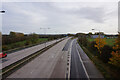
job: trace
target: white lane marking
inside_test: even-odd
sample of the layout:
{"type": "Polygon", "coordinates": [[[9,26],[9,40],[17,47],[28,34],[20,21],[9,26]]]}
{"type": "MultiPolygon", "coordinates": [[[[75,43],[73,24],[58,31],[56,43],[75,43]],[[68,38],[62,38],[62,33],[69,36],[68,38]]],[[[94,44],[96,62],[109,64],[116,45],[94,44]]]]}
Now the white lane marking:
{"type": "Polygon", "coordinates": [[[70,54],[69,59],[69,70],[68,75],[68,79],[70,79],[70,72],[71,60],[71,53],[72,45],[74,40],[72,40],[70,45],[69,52],[69,56],[70,54]]]}
{"type": "Polygon", "coordinates": [[[88,79],[89,80],[90,80],[89,76],[86,69],[80,56],[79,52],[77,48],[77,44],[76,43],[76,48],[79,58],[81,62],[86,75],[88,79]]]}

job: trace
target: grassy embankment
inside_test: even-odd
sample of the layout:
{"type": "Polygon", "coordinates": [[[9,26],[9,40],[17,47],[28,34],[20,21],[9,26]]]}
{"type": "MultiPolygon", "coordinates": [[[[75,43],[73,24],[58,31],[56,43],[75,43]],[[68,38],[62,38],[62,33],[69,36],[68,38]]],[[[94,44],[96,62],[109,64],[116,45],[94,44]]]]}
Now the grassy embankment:
{"type": "Polygon", "coordinates": [[[22,48],[28,46],[32,46],[32,45],[41,43],[49,40],[47,39],[49,38],[39,38],[36,43],[31,43],[31,42],[27,45],[26,44],[27,40],[22,41],[18,42],[5,45],[2,45],[7,47],[7,50],[3,50],[6,51],[13,49],[17,49],[22,48]]]}
{"type": "MultiPolygon", "coordinates": [[[[93,62],[103,75],[106,80],[115,80],[115,78],[118,79],[119,78],[120,80],[120,76],[118,70],[119,69],[117,69],[113,66],[107,63],[102,62],[102,60],[101,60],[96,56],[93,54],[92,55],[92,51],[91,53],[87,48],[88,47],[81,46],[85,52],[88,56],[93,62]]],[[[106,45],[108,45],[112,47],[114,45],[115,39],[106,39],[106,45]]],[[[89,38],[88,40],[91,41],[89,42],[96,40],[94,39],[89,38]]]]}
{"type": "MultiPolygon", "coordinates": [[[[26,41],[27,40],[18,42],[10,44],[9,44],[6,46],[11,46],[16,44],[17,45],[25,45],[26,41]]],[[[49,40],[46,38],[39,38],[37,42],[38,43],[43,42],[49,40]]]]}

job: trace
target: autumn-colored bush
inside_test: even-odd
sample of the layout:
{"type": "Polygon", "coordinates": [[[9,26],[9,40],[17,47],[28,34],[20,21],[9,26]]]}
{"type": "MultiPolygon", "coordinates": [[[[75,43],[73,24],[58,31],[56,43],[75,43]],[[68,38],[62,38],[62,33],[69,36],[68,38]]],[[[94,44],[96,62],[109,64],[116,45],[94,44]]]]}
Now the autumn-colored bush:
{"type": "Polygon", "coordinates": [[[102,53],[101,50],[104,46],[106,44],[105,39],[106,38],[101,38],[99,37],[95,39],[96,44],[95,45],[95,46],[98,50],[100,54],[102,53]]]}
{"type": "Polygon", "coordinates": [[[109,63],[119,68],[120,68],[120,32],[119,35],[115,42],[115,46],[112,48],[116,51],[112,51],[112,57],[110,59],[109,63]]]}
{"type": "Polygon", "coordinates": [[[113,50],[112,55],[112,59],[111,57],[109,63],[119,68],[120,68],[120,53],[118,51],[114,52],[113,50]]]}

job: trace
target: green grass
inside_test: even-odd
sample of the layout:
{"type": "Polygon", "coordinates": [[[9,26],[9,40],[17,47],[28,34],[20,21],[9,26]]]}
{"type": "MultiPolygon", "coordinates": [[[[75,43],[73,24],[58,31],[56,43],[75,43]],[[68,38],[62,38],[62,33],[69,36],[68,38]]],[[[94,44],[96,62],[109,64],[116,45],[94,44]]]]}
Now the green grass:
{"type": "MultiPolygon", "coordinates": [[[[25,44],[26,43],[26,39],[25,41],[15,42],[17,43],[8,44],[7,46],[17,45],[21,45],[20,46],[25,44]]],[[[38,44],[40,42],[47,41],[49,39],[45,38],[39,38],[38,40],[38,44]]]]}
{"type": "MultiPolygon", "coordinates": [[[[113,46],[115,42],[116,38],[111,38],[113,39],[105,39],[106,41],[106,45],[113,46]]],[[[90,41],[94,41],[96,40],[92,38],[88,38],[89,41],[92,42],[90,41]]]]}
{"type": "MultiPolygon", "coordinates": [[[[3,45],[3,46],[6,46],[8,49],[7,50],[10,50],[16,48],[27,46],[25,44],[27,40],[21,41],[20,42],[12,43],[11,44],[3,45]]],[[[48,41],[48,38],[39,38],[36,44],[40,43],[45,41],[48,41]]],[[[30,45],[33,45],[33,43],[30,44],[30,45]]],[[[7,51],[5,50],[5,51],[7,51]]]]}
{"type": "Polygon", "coordinates": [[[116,39],[115,38],[113,39],[106,39],[106,44],[112,46],[114,45],[116,39]]]}
{"type": "Polygon", "coordinates": [[[38,42],[39,40],[40,42],[43,41],[48,41],[48,38],[39,38],[38,42]]]}

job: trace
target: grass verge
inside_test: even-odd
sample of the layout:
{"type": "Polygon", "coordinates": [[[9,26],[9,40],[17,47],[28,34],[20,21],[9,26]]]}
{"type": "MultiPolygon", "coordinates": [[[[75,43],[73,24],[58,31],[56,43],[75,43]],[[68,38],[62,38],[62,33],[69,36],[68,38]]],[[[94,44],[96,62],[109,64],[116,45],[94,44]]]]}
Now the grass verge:
{"type": "Polygon", "coordinates": [[[7,50],[8,51],[3,51],[3,52],[8,54],[13,52],[27,48],[37,45],[41,44],[49,40],[46,38],[41,38],[37,40],[39,41],[38,42],[34,44],[25,45],[26,41],[22,41],[11,44],[10,44],[6,46],[10,47],[14,45],[20,44],[22,46],[20,47],[19,47],[7,50]]]}
{"type": "Polygon", "coordinates": [[[116,68],[107,63],[103,63],[99,58],[98,60],[98,57],[91,53],[86,47],[82,46],[81,46],[84,51],[92,61],[96,66],[98,69],[103,75],[106,80],[113,80],[120,79],[120,76],[118,71],[117,73],[117,69],[114,69],[116,68]]]}

